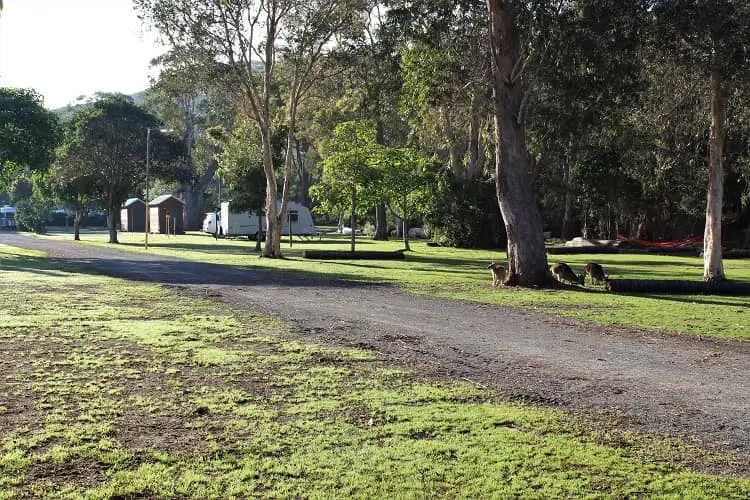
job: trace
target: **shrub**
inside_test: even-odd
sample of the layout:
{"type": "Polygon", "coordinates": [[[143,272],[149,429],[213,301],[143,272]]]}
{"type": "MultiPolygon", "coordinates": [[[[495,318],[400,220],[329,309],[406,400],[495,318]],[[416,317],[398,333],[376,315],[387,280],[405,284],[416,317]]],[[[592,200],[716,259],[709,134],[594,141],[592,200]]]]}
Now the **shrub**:
{"type": "Polygon", "coordinates": [[[41,200],[34,196],[18,201],[16,205],[16,221],[20,228],[28,230],[40,234],[45,234],[45,225],[48,221],[50,216],[50,211],[52,207],[51,203],[41,200]]]}

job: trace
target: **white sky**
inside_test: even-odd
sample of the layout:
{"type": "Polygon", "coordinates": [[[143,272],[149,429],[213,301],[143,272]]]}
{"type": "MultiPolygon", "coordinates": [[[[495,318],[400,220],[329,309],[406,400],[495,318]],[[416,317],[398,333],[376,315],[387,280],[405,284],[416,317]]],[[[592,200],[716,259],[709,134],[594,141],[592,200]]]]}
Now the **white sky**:
{"type": "Polygon", "coordinates": [[[44,96],[46,108],[55,109],[74,102],[81,95],[89,96],[98,91],[131,94],[146,89],[149,84],[149,60],[167,51],[155,42],[155,36],[142,27],[130,0],[3,0],[4,8],[0,16],[0,87],[15,87],[32,88],[44,96]]]}

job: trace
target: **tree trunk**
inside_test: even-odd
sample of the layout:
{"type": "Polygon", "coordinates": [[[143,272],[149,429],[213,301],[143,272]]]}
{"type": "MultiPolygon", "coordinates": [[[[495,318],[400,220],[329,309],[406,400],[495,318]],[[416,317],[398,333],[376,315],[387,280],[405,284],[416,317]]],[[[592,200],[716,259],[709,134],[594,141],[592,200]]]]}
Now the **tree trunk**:
{"type": "Polygon", "coordinates": [[[278,215],[277,200],[277,191],[276,178],[272,156],[272,148],[270,140],[270,132],[266,127],[266,130],[261,132],[263,144],[263,158],[267,184],[265,209],[266,213],[266,239],[263,254],[264,257],[277,258],[281,258],[281,229],[282,229],[278,215]]]}
{"type": "Polygon", "coordinates": [[[116,226],[118,222],[119,209],[119,204],[110,203],[108,214],[109,236],[109,243],[115,244],[119,243],[117,235],[117,230],[116,226]]]}
{"type": "Polygon", "coordinates": [[[353,254],[355,251],[355,245],[356,237],[355,233],[356,221],[356,186],[353,186],[351,196],[351,216],[350,220],[351,230],[351,242],[350,249],[353,254]]]}
{"type": "Polygon", "coordinates": [[[490,38],[493,60],[496,175],[496,188],[499,205],[505,224],[508,238],[508,271],[505,284],[531,287],[551,283],[552,278],[548,268],[540,215],[532,191],[529,159],[525,139],[525,129],[523,123],[523,96],[519,72],[522,66],[520,59],[520,38],[511,9],[504,0],[487,0],[491,26],[490,38]]]}
{"type": "MultiPolygon", "coordinates": [[[[373,239],[377,241],[387,241],[389,238],[386,207],[382,204],[380,204],[375,206],[376,220],[375,232],[373,239]]],[[[384,127],[381,119],[378,119],[376,123],[376,143],[385,147],[385,140],[384,127]]]]}
{"type": "Polygon", "coordinates": [[[74,241],[80,241],[80,226],[83,214],[83,206],[77,206],[75,210],[74,221],[74,241]]]}
{"type": "Polygon", "coordinates": [[[375,207],[376,215],[376,226],[375,233],[372,239],[379,241],[387,241],[389,236],[388,234],[387,217],[386,209],[384,205],[378,205],[375,207]]]}
{"type": "Polygon", "coordinates": [[[706,220],[704,236],[704,281],[721,281],[726,279],[722,259],[722,228],[723,188],[724,175],[723,168],[723,156],[727,99],[721,86],[720,76],[717,70],[711,72],[711,95],[712,99],[711,112],[712,118],[709,143],[709,173],[707,199],[706,220]]]}
{"type": "Polygon", "coordinates": [[[412,251],[409,244],[408,227],[408,222],[407,205],[406,196],[404,196],[402,202],[402,211],[403,217],[402,221],[403,225],[403,233],[404,251],[412,251]]]}
{"type": "Polygon", "coordinates": [[[443,122],[443,129],[448,142],[449,168],[455,174],[459,176],[461,172],[462,155],[460,150],[460,146],[456,137],[446,106],[440,107],[440,115],[443,122]]]}
{"type": "MultiPolygon", "coordinates": [[[[303,151],[299,140],[295,139],[295,161],[300,183],[300,200],[301,204],[307,207],[311,207],[311,202],[309,192],[312,177],[305,166],[305,163],[303,155],[303,151]]],[[[310,149],[306,142],[305,146],[305,150],[310,149]]]]}
{"type": "Polygon", "coordinates": [[[573,224],[572,217],[573,201],[572,178],[572,173],[569,164],[566,164],[563,168],[563,185],[565,192],[563,217],[562,224],[561,237],[566,240],[572,239],[573,233],[573,224]]]}
{"type": "Polygon", "coordinates": [[[202,210],[203,196],[206,189],[212,181],[218,167],[218,163],[214,160],[207,165],[203,174],[194,183],[187,183],[182,186],[184,194],[185,207],[184,209],[185,230],[201,230],[203,215],[202,210]]]}

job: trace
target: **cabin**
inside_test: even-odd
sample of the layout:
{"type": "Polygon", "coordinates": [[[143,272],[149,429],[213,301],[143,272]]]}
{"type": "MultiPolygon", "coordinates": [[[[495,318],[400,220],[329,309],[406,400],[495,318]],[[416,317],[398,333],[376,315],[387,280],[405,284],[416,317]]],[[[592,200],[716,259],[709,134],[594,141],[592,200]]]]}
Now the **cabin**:
{"type": "Polygon", "coordinates": [[[163,195],[153,199],[149,204],[149,229],[151,233],[168,234],[185,234],[184,217],[184,210],[185,202],[172,195],[163,195]]]}
{"type": "Polygon", "coordinates": [[[128,232],[144,232],[145,229],[146,202],[138,198],[129,198],[123,205],[120,215],[121,231],[128,232]]]}

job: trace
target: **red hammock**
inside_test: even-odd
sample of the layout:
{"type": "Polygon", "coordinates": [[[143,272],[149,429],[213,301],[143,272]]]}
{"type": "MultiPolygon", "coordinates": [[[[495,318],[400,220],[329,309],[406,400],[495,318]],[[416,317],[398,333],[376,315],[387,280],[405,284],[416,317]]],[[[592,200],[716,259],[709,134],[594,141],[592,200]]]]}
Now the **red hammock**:
{"type": "Polygon", "coordinates": [[[624,236],[618,233],[617,238],[618,240],[637,244],[642,246],[651,247],[670,248],[674,248],[703,242],[703,236],[697,236],[683,241],[661,242],[655,242],[630,238],[624,236]]]}

